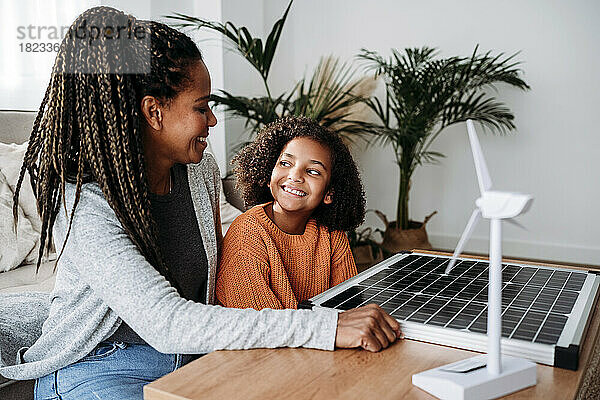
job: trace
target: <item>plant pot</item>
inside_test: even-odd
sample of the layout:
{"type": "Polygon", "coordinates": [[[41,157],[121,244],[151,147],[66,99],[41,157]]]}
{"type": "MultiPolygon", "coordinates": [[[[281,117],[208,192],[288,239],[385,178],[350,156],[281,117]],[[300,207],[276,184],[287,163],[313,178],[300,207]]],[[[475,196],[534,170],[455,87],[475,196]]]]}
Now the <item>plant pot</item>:
{"type": "Polygon", "coordinates": [[[375,252],[373,246],[367,244],[358,246],[352,248],[352,252],[358,272],[360,273],[383,260],[383,254],[381,248],[375,248],[375,252]]]}
{"type": "Polygon", "coordinates": [[[384,214],[378,211],[377,210],[377,215],[381,218],[386,225],[386,229],[383,237],[382,248],[391,253],[394,254],[401,251],[406,251],[416,249],[430,250],[432,247],[428,239],[426,229],[426,225],[430,218],[438,212],[436,211],[426,217],[423,222],[409,221],[409,229],[400,229],[396,227],[396,221],[388,222],[384,214]]]}

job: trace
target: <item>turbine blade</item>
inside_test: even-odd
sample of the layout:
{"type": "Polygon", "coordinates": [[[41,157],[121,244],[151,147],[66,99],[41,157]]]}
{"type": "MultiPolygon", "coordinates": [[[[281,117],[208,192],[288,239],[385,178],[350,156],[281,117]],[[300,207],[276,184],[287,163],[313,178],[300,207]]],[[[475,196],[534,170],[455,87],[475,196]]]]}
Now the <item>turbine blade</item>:
{"type": "Polygon", "coordinates": [[[481,216],[481,212],[479,208],[476,208],[473,212],[461,237],[458,243],[454,253],[445,271],[445,274],[448,274],[454,266],[456,262],[456,259],[463,249],[465,244],[469,239],[475,226],[476,226],[481,216]]]}
{"type": "Polygon", "coordinates": [[[492,183],[483,154],[472,120],[468,119],[466,123],[472,151],[479,184],[481,194],[491,189],[492,183]]]}
{"type": "Polygon", "coordinates": [[[504,219],[503,221],[507,222],[522,229],[526,231],[530,231],[526,227],[512,218],[508,218],[510,219],[504,219]]]}

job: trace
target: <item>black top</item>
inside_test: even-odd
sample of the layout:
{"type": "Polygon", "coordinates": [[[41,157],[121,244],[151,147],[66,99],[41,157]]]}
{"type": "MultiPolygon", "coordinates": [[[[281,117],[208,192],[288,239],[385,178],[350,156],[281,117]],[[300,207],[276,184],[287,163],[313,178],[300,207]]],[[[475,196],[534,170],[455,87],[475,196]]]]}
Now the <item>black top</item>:
{"type": "MultiPolygon", "coordinates": [[[[171,169],[172,185],[170,193],[163,195],[150,194],[152,213],[158,228],[158,243],[165,261],[169,268],[173,277],[181,288],[183,298],[197,302],[205,303],[208,268],[208,261],[204,248],[190,192],[186,166],[182,164],[177,164],[171,169]]],[[[146,344],[124,321],[114,334],[107,340],[141,344],[146,344]]]]}

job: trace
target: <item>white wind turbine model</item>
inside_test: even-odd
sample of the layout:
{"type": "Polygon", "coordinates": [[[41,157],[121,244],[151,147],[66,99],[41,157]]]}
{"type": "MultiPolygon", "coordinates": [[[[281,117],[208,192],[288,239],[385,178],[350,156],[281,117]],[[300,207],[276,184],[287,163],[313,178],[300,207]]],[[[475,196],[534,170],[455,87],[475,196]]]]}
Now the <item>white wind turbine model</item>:
{"type": "Polygon", "coordinates": [[[457,256],[461,253],[480,217],[490,219],[490,234],[487,332],[488,336],[487,363],[485,354],[413,375],[412,380],[413,384],[442,399],[486,399],[495,398],[536,384],[536,365],[528,360],[501,355],[501,303],[502,273],[501,226],[502,220],[521,226],[511,219],[527,211],[534,199],[529,195],[507,192],[491,191],[492,184],[472,120],[467,120],[466,123],[475,164],[481,195],[475,202],[477,207],[471,216],[445,272],[449,273],[455,264],[457,256]]]}

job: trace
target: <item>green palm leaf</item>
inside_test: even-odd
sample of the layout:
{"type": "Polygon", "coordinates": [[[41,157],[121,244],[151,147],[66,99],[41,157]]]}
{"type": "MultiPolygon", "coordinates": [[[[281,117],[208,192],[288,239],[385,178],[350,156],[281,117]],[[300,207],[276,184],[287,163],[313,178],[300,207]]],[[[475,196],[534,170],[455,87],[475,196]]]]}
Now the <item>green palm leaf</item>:
{"type": "Polygon", "coordinates": [[[264,47],[261,39],[253,36],[246,27],[239,28],[233,23],[228,20],[225,24],[218,22],[208,21],[195,17],[177,13],[172,16],[165,17],[177,22],[172,25],[179,28],[208,29],[220,33],[232,43],[243,57],[257,70],[265,82],[267,81],[270,69],[283,28],[293,1],[291,0],[288,5],[283,15],[274,25],[266,40],[264,47]]]}

